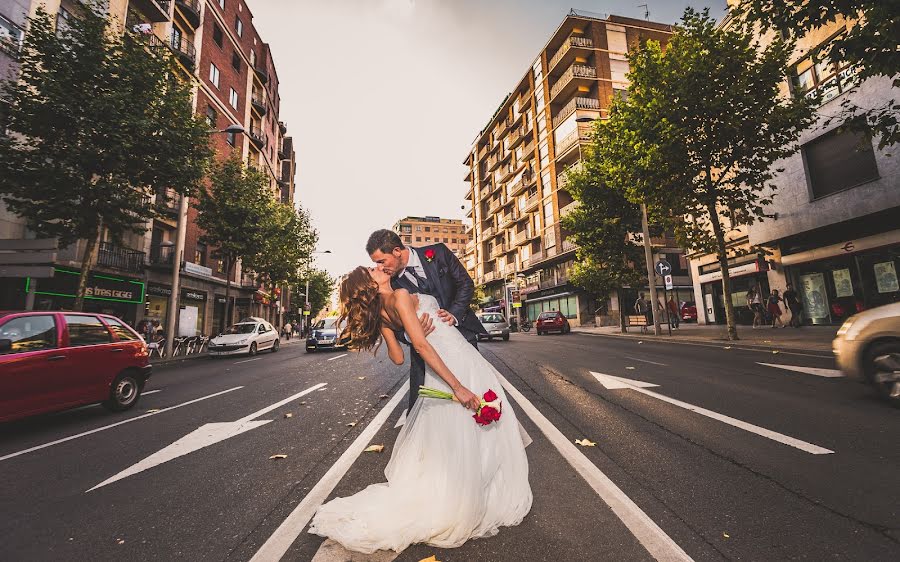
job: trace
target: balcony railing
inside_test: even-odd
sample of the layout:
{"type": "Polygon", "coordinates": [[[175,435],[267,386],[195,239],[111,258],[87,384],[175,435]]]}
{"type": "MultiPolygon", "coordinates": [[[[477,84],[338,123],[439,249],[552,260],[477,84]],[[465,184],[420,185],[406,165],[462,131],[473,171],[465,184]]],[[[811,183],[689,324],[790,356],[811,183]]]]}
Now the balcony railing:
{"type": "Polygon", "coordinates": [[[195,29],[199,28],[201,13],[199,0],[175,0],[175,4],[180,10],[186,21],[195,29]]]}
{"type": "Polygon", "coordinates": [[[537,193],[527,198],[523,210],[524,212],[528,212],[534,210],[539,205],[540,201],[540,195],[537,193]]]}
{"type": "Polygon", "coordinates": [[[600,110],[600,104],[599,100],[594,98],[577,97],[574,98],[563,107],[552,120],[552,127],[556,127],[578,109],[593,110],[600,110]]]}
{"type": "Polygon", "coordinates": [[[515,273],[516,271],[516,264],[514,263],[510,263],[505,266],[503,270],[504,274],[504,275],[508,276],[515,273]]]}
{"type": "Polygon", "coordinates": [[[502,204],[501,200],[498,198],[499,199],[495,199],[490,202],[488,208],[488,212],[491,214],[495,213],[500,207],[502,204]]]}
{"type": "Polygon", "coordinates": [[[570,36],[553,56],[550,61],[548,67],[551,71],[572,47],[589,48],[593,47],[592,39],[584,37],[570,36]]]}
{"type": "Polygon", "coordinates": [[[531,253],[530,257],[522,261],[523,267],[525,269],[532,267],[537,264],[547,259],[547,253],[542,249],[540,249],[531,253]]]}
{"type": "Polygon", "coordinates": [[[578,64],[573,64],[560,77],[551,89],[551,98],[553,98],[575,78],[581,78],[596,79],[597,77],[596,69],[597,68],[578,64]]]}
{"type": "Polygon", "coordinates": [[[590,141],[593,129],[589,124],[578,124],[577,129],[567,135],[561,140],[559,142],[555,148],[556,156],[559,157],[565,153],[578,142],[586,141],[590,141]]]}
{"type": "Polygon", "coordinates": [[[150,248],[149,263],[155,265],[172,265],[175,253],[175,249],[174,245],[155,245],[150,248]]]}
{"type": "Polygon", "coordinates": [[[562,252],[566,252],[575,250],[579,247],[572,240],[568,239],[563,240],[561,247],[562,252]]]}
{"type": "Polygon", "coordinates": [[[111,243],[107,242],[100,242],[98,250],[98,254],[97,265],[130,272],[142,272],[145,262],[145,253],[139,251],[122,248],[111,243]]]}
{"type": "Polygon", "coordinates": [[[523,244],[528,240],[529,236],[528,237],[529,232],[528,229],[514,233],[513,241],[515,245],[519,246],[523,244]]]}
{"type": "Polygon", "coordinates": [[[196,51],[193,42],[184,36],[177,37],[173,35],[169,40],[170,47],[177,57],[187,69],[193,72],[196,62],[196,51]]]}
{"type": "Polygon", "coordinates": [[[495,278],[495,272],[491,271],[489,272],[485,272],[484,276],[483,277],[484,282],[489,282],[494,280],[495,278]]]}
{"type": "Polygon", "coordinates": [[[493,227],[489,227],[482,230],[482,234],[483,240],[486,240],[492,237],[494,233],[494,231],[493,227]]]}
{"type": "Polygon", "coordinates": [[[559,209],[560,217],[563,217],[569,214],[579,206],[579,201],[572,201],[572,202],[559,209]]]}
{"type": "Polygon", "coordinates": [[[254,109],[258,112],[260,116],[265,116],[267,111],[266,105],[264,100],[262,96],[256,92],[251,95],[251,104],[254,109]]]}
{"type": "Polygon", "coordinates": [[[254,71],[256,75],[260,81],[263,85],[267,84],[268,80],[268,73],[266,69],[259,66],[258,60],[254,65],[254,71]]]}
{"type": "Polygon", "coordinates": [[[266,145],[266,136],[258,126],[252,125],[248,129],[248,134],[251,140],[261,148],[266,145]]]}
{"type": "Polygon", "coordinates": [[[506,253],[507,249],[505,244],[501,243],[502,244],[497,244],[492,247],[490,255],[495,258],[500,256],[506,253]]]}
{"type": "Polygon", "coordinates": [[[164,22],[169,20],[169,0],[135,0],[133,4],[149,21],[156,22],[164,22]]]}

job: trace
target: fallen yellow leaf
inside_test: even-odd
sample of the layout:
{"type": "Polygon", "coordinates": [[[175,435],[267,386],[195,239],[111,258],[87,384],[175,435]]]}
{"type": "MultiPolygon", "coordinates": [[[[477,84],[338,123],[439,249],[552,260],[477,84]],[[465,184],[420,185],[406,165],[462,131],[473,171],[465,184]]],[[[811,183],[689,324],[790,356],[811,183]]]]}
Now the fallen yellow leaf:
{"type": "Polygon", "coordinates": [[[286,454],[276,454],[269,457],[270,460],[275,460],[288,458],[286,454]]]}
{"type": "Polygon", "coordinates": [[[361,376],[356,378],[358,378],[358,380],[365,380],[366,378],[365,376],[361,376]]]}
{"type": "Polygon", "coordinates": [[[358,424],[357,423],[357,422],[351,422],[347,424],[347,427],[353,427],[358,424]]]}
{"type": "Polygon", "coordinates": [[[298,404],[302,405],[306,405],[306,401],[302,401],[298,404]]]}
{"type": "Polygon", "coordinates": [[[580,440],[576,439],[575,443],[583,447],[592,447],[596,446],[596,443],[589,440],[585,438],[580,440]]]}
{"type": "Polygon", "coordinates": [[[441,562],[436,559],[435,555],[433,555],[429,557],[421,560],[418,562],[441,562]]]}
{"type": "Polygon", "coordinates": [[[293,414],[291,413],[285,413],[284,416],[286,418],[292,418],[293,414]]]}
{"type": "Polygon", "coordinates": [[[726,533],[723,533],[723,537],[726,538],[730,538],[730,535],[726,533]]]}
{"type": "Polygon", "coordinates": [[[772,352],[773,354],[777,354],[780,352],[776,350],[773,350],[772,352]]]}
{"type": "Polygon", "coordinates": [[[379,452],[379,453],[383,451],[385,446],[383,444],[379,444],[377,445],[372,445],[363,450],[365,451],[363,452],[379,452]]]}
{"type": "Polygon", "coordinates": [[[389,395],[385,394],[383,394],[379,396],[380,399],[384,399],[389,398],[389,395]]]}

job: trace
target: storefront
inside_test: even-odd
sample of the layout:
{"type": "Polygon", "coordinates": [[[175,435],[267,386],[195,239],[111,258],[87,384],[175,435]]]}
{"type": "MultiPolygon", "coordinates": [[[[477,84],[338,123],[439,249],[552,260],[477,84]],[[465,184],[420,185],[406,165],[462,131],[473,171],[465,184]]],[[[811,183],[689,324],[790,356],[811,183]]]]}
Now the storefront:
{"type": "MultiPolygon", "coordinates": [[[[764,299],[770,292],[767,272],[772,269],[772,264],[763,258],[754,255],[736,259],[733,264],[729,264],[729,276],[731,288],[731,298],[737,324],[752,325],[754,315],[747,305],[747,293],[752,288],[759,290],[764,299]]],[[[705,318],[707,324],[726,324],[725,305],[721,269],[717,261],[711,264],[700,266],[698,279],[701,289],[703,301],[697,304],[698,320],[705,318]]]]}
{"type": "Polygon", "coordinates": [[[525,299],[522,308],[524,316],[533,321],[537,319],[541,312],[555,310],[561,312],[575,327],[581,324],[579,317],[579,296],[571,286],[558,287],[536,291],[536,286],[527,286],[520,291],[521,298],[525,299]]]}
{"type": "MultiPolygon", "coordinates": [[[[145,292],[145,283],[139,280],[98,273],[90,273],[88,278],[83,311],[113,315],[122,319],[134,327],[136,323],[138,306],[144,304],[145,292]]],[[[73,310],[81,271],[73,268],[54,267],[54,277],[37,280],[35,295],[35,310],[73,310]]],[[[26,277],[25,282],[27,292],[30,284],[35,281],[26,277]]]]}
{"type": "Polygon", "coordinates": [[[213,317],[212,329],[211,334],[216,335],[222,333],[226,327],[224,321],[226,313],[226,299],[224,294],[217,294],[214,296],[213,317]]]}
{"type": "Polygon", "coordinates": [[[181,296],[178,323],[178,335],[191,337],[205,334],[204,328],[205,326],[207,293],[196,289],[186,288],[181,290],[181,296]]]}
{"type": "Polygon", "coordinates": [[[147,287],[147,294],[145,304],[145,311],[144,318],[151,322],[158,322],[160,326],[165,327],[169,301],[171,294],[171,288],[157,284],[149,283],[147,287]]]}

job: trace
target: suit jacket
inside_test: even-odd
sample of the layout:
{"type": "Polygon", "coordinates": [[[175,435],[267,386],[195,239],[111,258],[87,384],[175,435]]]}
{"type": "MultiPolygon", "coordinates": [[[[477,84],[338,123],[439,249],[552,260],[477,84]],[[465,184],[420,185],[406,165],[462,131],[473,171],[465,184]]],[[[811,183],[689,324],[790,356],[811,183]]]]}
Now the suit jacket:
{"type": "Polygon", "coordinates": [[[484,327],[469,307],[474,293],[474,283],[465,268],[456,256],[443,243],[417,248],[408,248],[412,252],[416,252],[426,276],[426,287],[417,287],[402,273],[391,280],[393,289],[404,288],[413,293],[424,293],[435,297],[441,307],[451,313],[458,321],[457,327],[467,340],[474,340],[478,333],[486,333],[484,327]],[[431,255],[431,260],[426,256],[431,255]]]}

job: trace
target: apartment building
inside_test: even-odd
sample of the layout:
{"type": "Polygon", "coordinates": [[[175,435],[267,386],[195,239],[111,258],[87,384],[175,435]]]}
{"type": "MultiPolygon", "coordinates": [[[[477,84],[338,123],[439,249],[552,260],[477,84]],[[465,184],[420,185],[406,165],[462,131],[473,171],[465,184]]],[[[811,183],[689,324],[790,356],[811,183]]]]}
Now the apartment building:
{"type": "MultiPolygon", "coordinates": [[[[841,127],[839,121],[828,121],[828,116],[838,114],[845,100],[861,108],[879,107],[896,96],[889,79],[875,78],[860,82],[853,67],[841,61],[826,60],[821,55],[821,48],[847,29],[843,21],[817,30],[798,40],[782,90],[784,95],[806,96],[817,101],[817,122],[800,136],[801,151],[773,166],[784,170],[775,177],[777,191],[769,212],[777,217],[729,233],[730,244],[747,255],[732,260],[730,271],[733,300],[739,323],[752,323],[752,316],[746,309],[746,291],[757,285],[766,293],[775,288],[782,292],[790,282],[798,292],[803,306],[802,320],[809,324],[838,324],[857,311],[900,300],[898,273],[900,269],[900,165],[891,148],[879,151],[877,140],[856,130],[841,127]]],[[[700,323],[725,323],[720,268],[713,255],[693,255],[690,259],[699,318],[700,323]]],[[[733,23],[727,15],[722,26],[733,23]]]]}
{"type": "Polygon", "coordinates": [[[448,219],[431,216],[422,217],[408,216],[396,222],[392,229],[399,234],[404,244],[414,247],[420,247],[440,243],[445,244],[462,262],[465,258],[466,248],[469,241],[469,231],[460,219],[448,219]]]}
{"type": "MultiPolygon", "coordinates": [[[[106,6],[111,16],[121,23],[122,32],[145,35],[149,47],[169,50],[177,60],[184,79],[193,83],[195,111],[206,118],[212,130],[219,131],[233,124],[241,124],[247,133],[210,133],[217,160],[237,154],[244,162],[268,172],[273,197],[293,206],[295,155],[285,124],[279,120],[280,100],[277,74],[270,50],[254,27],[252,13],[244,0],[109,0],[106,6]]],[[[87,297],[84,309],[114,314],[134,323],[146,317],[166,325],[173,264],[181,265],[179,334],[215,334],[227,323],[225,295],[226,277],[222,263],[214,257],[215,249],[200,242],[202,233],[197,226],[196,201],[188,201],[184,255],[174,256],[180,200],[171,190],[158,189],[152,201],[160,215],[152,220],[145,235],[130,235],[121,246],[102,240],[89,284],[96,296],[114,291],[118,298],[87,297]]],[[[262,286],[238,267],[232,272],[230,296],[235,317],[258,315],[277,323],[290,308],[289,291],[262,286]]],[[[56,279],[37,280],[35,308],[56,309],[70,307],[73,301],[72,273],[80,272],[83,243],[58,251],[56,279]]],[[[32,13],[40,3],[62,23],[85,7],[76,0],[28,0],[25,12],[32,13]]],[[[6,238],[27,238],[23,222],[0,208],[0,235],[6,238]]],[[[0,285],[15,289],[5,297],[4,307],[23,308],[25,279],[0,279],[0,285]]]]}
{"type": "Polygon", "coordinates": [[[468,168],[466,196],[475,236],[468,255],[477,284],[488,294],[484,307],[498,305],[505,297],[506,285],[517,285],[524,300],[523,309],[532,320],[543,310],[560,310],[574,326],[594,322],[595,301],[568,283],[568,274],[574,263],[576,246],[559,221],[577,205],[565,185],[565,170],[581,161],[583,147],[590,139],[591,121],[605,118],[613,97],[627,95],[628,51],[651,39],[665,43],[673,31],[670,25],[616,16],[591,15],[573,10],[567,15],[527,71],[476,138],[464,162],[468,168]]]}

